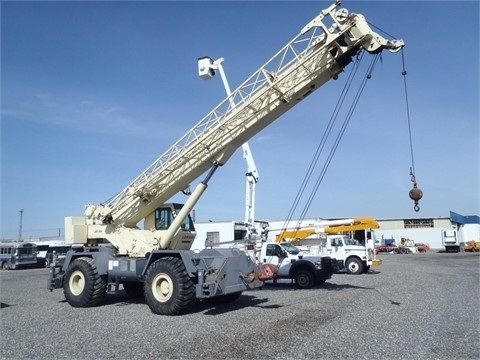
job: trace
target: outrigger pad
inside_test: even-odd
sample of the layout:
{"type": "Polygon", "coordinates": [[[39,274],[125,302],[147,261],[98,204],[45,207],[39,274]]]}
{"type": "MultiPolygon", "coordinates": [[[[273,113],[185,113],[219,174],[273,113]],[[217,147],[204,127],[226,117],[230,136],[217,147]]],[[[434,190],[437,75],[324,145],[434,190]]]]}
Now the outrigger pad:
{"type": "Polygon", "coordinates": [[[276,278],[278,272],[278,268],[274,265],[270,264],[263,264],[260,269],[256,274],[256,279],[260,281],[272,280],[272,279],[276,278]]]}

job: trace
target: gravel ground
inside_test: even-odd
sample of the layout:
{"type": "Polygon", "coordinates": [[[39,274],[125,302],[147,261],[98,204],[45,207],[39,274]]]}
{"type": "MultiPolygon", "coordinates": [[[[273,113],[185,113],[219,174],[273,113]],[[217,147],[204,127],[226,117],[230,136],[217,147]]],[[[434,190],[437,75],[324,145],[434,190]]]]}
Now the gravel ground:
{"type": "Polygon", "coordinates": [[[83,309],[72,308],[66,302],[61,289],[50,292],[46,289],[48,269],[1,271],[0,314],[1,324],[0,359],[276,359],[480,359],[480,299],[479,286],[480,255],[473,253],[446,253],[431,251],[424,254],[393,255],[380,254],[383,264],[367,274],[357,276],[338,274],[323,286],[308,290],[295,290],[288,280],[277,284],[266,284],[262,290],[245,292],[235,303],[219,306],[201,303],[190,314],[174,317],[153,315],[143,300],[132,301],[123,293],[109,294],[102,306],[83,309]]]}

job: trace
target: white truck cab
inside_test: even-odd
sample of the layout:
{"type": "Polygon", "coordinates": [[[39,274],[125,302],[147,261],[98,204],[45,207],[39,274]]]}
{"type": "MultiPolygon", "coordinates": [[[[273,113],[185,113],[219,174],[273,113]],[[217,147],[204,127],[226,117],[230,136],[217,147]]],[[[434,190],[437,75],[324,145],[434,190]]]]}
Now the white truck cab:
{"type": "Polygon", "coordinates": [[[240,244],[236,246],[243,249],[256,261],[260,264],[270,264],[274,266],[278,269],[275,279],[292,279],[297,288],[306,289],[311,288],[316,285],[320,285],[331,278],[335,271],[334,264],[335,260],[330,257],[326,254],[316,254],[304,253],[294,245],[288,242],[277,243],[273,242],[260,242],[250,245],[240,244]]]}
{"type": "Polygon", "coordinates": [[[322,253],[334,258],[341,263],[348,274],[360,274],[368,272],[371,266],[374,262],[379,263],[380,261],[374,259],[373,243],[371,247],[368,240],[366,246],[361,245],[357,240],[345,235],[327,235],[329,236],[320,238],[320,245],[314,246],[310,246],[310,253],[322,253]]]}

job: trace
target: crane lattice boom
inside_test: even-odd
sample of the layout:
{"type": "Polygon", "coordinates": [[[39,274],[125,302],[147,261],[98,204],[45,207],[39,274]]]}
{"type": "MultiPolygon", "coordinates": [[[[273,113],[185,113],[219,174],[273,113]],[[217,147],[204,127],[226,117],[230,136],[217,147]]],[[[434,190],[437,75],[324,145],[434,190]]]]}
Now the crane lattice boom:
{"type": "Polygon", "coordinates": [[[350,14],[344,9],[337,9],[341,3],[337,1],[306,25],[299,34],[251,76],[228,97],[207,115],[122,191],[104,204],[86,206],[86,214],[92,224],[112,223],[129,227],[134,226],[142,219],[177,193],[187,188],[189,184],[214,165],[223,165],[238,148],[252,137],[329,80],[337,77],[356,54],[363,49],[371,53],[379,52],[385,49],[396,51],[403,47],[403,40],[387,40],[372,31],[363,16],[358,14],[350,14]],[[323,22],[327,20],[332,24],[328,26],[323,22]]]}

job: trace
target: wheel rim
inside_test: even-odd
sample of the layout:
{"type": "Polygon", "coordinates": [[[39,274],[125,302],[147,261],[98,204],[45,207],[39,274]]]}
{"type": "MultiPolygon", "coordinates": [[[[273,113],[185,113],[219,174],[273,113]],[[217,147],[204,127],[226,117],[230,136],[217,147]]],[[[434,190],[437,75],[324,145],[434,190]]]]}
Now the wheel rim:
{"type": "Polygon", "coordinates": [[[355,262],[351,262],[348,267],[349,271],[352,272],[356,272],[358,269],[359,268],[357,263],[355,262]]]}
{"type": "Polygon", "coordinates": [[[298,281],[299,286],[303,286],[301,287],[307,286],[309,281],[308,280],[308,276],[306,276],[306,274],[301,273],[303,274],[299,275],[297,279],[298,281]]]}
{"type": "Polygon", "coordinates": [[[172,279],[168,275],[164,273],[159,273],[154,279],[152,283],[152,292],[156,300],[160,302],[166,302],[172,297],[174,289],[172,279]]]}
{"type": "Polygon", "coordinates": [[[74,271],[70,277],[69,282],[69,286],[70,290],[73,295],[78,296],[82,293],[85,287],[85,278],[82,272],[80,271],[74,271]]]}

